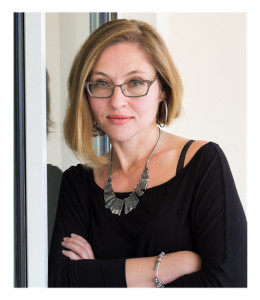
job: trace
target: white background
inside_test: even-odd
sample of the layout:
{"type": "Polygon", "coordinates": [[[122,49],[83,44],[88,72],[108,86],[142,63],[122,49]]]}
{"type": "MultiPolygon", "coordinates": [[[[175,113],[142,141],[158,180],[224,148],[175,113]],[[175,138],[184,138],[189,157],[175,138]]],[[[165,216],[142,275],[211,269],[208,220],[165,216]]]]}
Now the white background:
{"type": "MultiPolygon", "coordinates": [[[[117,291],[113,290],[99,290],[99,295],[114,298],[122,297],[122,293],[130,298],[142,296],[158,298],[162,294],[171,297],[188,297],[194,299],[214,299],[234,297],[238,299],[255,299],[259,293],[259,237],[259,165],[259,113],[260,109],[259,76],[260,63],[259,56],[260,51],[259,38],[260,19],[257,1],[238,1],[222,0],[216,1],[175,1],[170,2],[161,0],[160,3],[149,3],[149,11],[170,11],[189,12],[248,12],[248,123],[248,161],[247,165],[248,175],[248,190],[247,194],[248,204],[249,234],[249,289],[201,290],[190,290],[158,291],[138,290],[117,291]]],[[[13,72],[13,11],[100,11],[100,7],[104,11],[129,11],[136,7],[140,11],[148,11],[147,4],[139,1],[133,1],[127,6],[120,6],[119,1],[99,2],[95,4],[87,2],[83,4],[75,0],[69,4],[62,3],[62,5],[47,0],[39,3],[28,1],[9,1],[1,11],[0,21],[1,25],[1,75],[0,79],[1,85],[1,147],[1,200],[3,204],[1,208],[1,274],[0,283],[2,292],[9,299],[15,298],[24,299],[33,299],[39,295],[55,299],[59,297],[66,299],[85,297],[95,297],[97,291],[75,290],[68,290],[64,293],[60,290],[38,289],[13,289],[13,151],[13,72]]]]}

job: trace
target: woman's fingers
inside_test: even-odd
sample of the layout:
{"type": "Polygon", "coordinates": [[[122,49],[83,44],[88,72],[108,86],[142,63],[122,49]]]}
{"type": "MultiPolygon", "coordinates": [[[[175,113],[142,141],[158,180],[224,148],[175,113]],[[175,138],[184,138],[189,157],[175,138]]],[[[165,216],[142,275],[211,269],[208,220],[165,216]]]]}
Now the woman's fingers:
{"type": "Polygon", "coordinates": [[[72,234],[71,237],[65,237],[63,240],[62,245],[66,248],[67,248],[71,250],[82,259],[95,259],[94,254],[90,245],[84,238],[78,235],[74,234],[72,234]]]}
{"type": "Polygon", "coordinates": [[[67,240],[78,244],[82,246],[82,247],[91,248],[91,247],[87,240],[80,236],[81,235],[71,234],[71,237],[65,238],[63,239],[66,240],[67,240]]]}
{"type": "Polygon", "coordinates": [[[65,237],[63,240],[63,242],[67,243],[71,243],[81,246],[83,248],[87,247],[86,246],[86,244],[79,240],[74,238],[65,237]]]}
{"type": "Polygon", "coordinates": [[[75,252],[64,250],[62,250],[62,252],[64,255],[72,260],[81,260],[81,258],[74,253],[75,252]]]}
{"type": "Polygon", "coordinates": [[[71,238],[73,238],[77,239],[83,243],[85,243],[89,244],[86,239],[85,240],[82,236],[72,233],[71,236],[71,238]]]}
{"type": "Polygon", "coordinates": [[[72,242],[67,242],[63,241],[62,244],[62,246],[70,250],[71,250],[82,259],[88,259],[90,258],[87,251],[79,245],[72,242]]]}
{"type": "Polygon", "coordinates": [[[91,246],[88,241],[81,236],[73,233],[71,235],[71,239],[73,239],[75,243],[76,239],[77,241],[81,246],[87,250],[88,254],[90,257],[90,259],[95,259],[93,251],[91,247],[91,246]]]}
{"type": "Polygon", "coordinates": [[[85,248],[88,252],[91,258],[94,258],[94,256],[91,246],[86,239],[85,240],[82,236],[75,234],[72,233],[71,236],[71,238],[77,240],[81,246],[85,248]]]}

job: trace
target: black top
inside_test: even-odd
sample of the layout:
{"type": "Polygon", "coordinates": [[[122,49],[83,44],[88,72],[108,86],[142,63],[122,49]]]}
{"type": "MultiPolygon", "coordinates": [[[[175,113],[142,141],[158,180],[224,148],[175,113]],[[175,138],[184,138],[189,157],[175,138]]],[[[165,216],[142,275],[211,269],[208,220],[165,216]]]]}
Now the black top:
{"type": "MultiPolygon", "coordinates": [[[[211,141],[200,148],[184,168],[180,167],[177,175],[163,184],[147,189],[135,209],[125,215],[123,211],[121,216],[113,215],[110,210],[104,207],[103,190],[95,183],[92,169],[87,169],[80,165],[71,167],[63,174],[56,218],[52,239],[49,257],[49,287],[126,287],[125,270],[125,258],[157,256],[161,251],[167,253],[184,250],[189,250],[198,253],[202,259],[202,265],[201,270],[195,273],[183,276],[165,286],[168,287],[247,287],[247,264],[246,219],[226,157],[220,147],[211,141]],[[90,244],[93,249],[95,260],[71,260],[63,255],[61,244],[63,237],[68,237],[72,232],[84,237],[90,244]]],[[[124,198],[130,193],[115,193],[120,198],[124,198]]],[[[184,159],[180,158],[181,162],[182,167],[184,159]]]]}

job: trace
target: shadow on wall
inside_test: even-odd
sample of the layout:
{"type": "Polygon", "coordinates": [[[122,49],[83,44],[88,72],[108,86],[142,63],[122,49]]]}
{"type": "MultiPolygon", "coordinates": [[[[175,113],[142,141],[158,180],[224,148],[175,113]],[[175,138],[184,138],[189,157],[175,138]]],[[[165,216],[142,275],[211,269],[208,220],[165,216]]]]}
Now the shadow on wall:
{"type": "MultiPolygon", "coordinates": [[[[49,250],[53,229],[55,220],[58,201],[59,195],[59,191],[63,172],[60,168],[51,164],[47,164],[47,187],[48,209],[48,248],[49,250]]],[[[51,112],[51,101],[49,83],[49,79],[50,81],[48,70],[46,70],[46,124],[47,136],[55,130],[55,123],[53,120],[51,112]]]]}

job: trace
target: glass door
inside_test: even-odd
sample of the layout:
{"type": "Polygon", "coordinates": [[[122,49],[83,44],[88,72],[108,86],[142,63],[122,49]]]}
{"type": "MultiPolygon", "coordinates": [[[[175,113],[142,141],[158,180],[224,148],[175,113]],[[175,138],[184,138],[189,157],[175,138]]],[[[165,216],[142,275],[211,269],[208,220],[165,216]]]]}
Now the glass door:
{"type": "MultiPolygon", "coordinates": [[[[15,13],[14,18],[14,101],[15,136],[14,205],[14,287],[48,287],[48,250],[53,228],[59,191],[59,187],[63,171],[72,165],[79,163],[65,144],[63,139],[62,126],[66,108],[67,92],[67,79],[72,61],[78,49],[92,31],[102,24],[117,17],[115,13],[15,13]]],[[[95,149],[99,154],[105,152],[108,147],[107,137],[95,139],[95,149]]]]}

